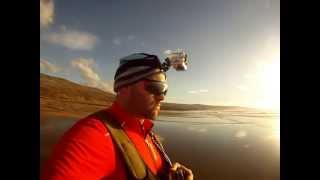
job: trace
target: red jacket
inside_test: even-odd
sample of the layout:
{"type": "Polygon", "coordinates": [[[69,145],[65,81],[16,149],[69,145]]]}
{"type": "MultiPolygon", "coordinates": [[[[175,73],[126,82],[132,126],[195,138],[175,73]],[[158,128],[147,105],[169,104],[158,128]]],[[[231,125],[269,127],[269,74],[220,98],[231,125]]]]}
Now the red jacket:
{"type": "MultiPolygon", "coordinates": [[[[122,157],[104,124],[99,120],[87,117],[78,121],[72,128],[67,131],[57,144],[44,167],[41,178],[43,180],[86,180],[111,179],[124,180],[127,176],[124,161],[122,161],[122,157]]],[[[153,126],[152,120],[146,119],[142,122],[129,116],[117,103],[114,103],[110,108],[105,110],[113,114],[119,122],[129,137],[135,145],[142,158],[151,171],[155,174],[163,170],[165,162],[156,147],[152,142],[148,133],[153,126]]]]}

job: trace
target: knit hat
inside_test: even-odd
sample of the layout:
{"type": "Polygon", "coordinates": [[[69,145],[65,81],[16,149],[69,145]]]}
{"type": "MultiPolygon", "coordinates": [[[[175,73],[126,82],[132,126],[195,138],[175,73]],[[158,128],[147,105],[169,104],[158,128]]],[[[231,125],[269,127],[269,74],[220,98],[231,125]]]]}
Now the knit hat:
{"type": "Polygon", "coordinates": [[[117,92],[119,88],[123,87],[124,86],[132,84],[155,73],[163,72],[160,60],[159,59],[156,55],[154,55],[143,53],[135,53],[128,56],[122,58],[121,57],[119,66],[115,74],[114,79],[114,91],[117,92]]]}

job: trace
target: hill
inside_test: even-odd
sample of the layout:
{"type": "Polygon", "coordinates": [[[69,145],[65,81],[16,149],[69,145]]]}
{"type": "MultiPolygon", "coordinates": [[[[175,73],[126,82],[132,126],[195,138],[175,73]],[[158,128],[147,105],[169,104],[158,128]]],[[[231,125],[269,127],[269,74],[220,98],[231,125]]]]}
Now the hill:
{"type": "MultiPolygon", "coordinates": [[[[45,74],[40,73],[40,116],[50,115],[73,116],[79,117],[87,115],[91,113],[100,109],[105,108],[111,105],[115,98],[115,94],[108,92],[95,88],[82,85],[78,84],[62,78],[50,76],[45,74]]],[[[235,108],[237,107],[231,106],[215,106],[196,104],[189,104],[167,103],[162,103],[161,109],[164,110],[182,111],[197,110],[222,109],[235,108]]]]}

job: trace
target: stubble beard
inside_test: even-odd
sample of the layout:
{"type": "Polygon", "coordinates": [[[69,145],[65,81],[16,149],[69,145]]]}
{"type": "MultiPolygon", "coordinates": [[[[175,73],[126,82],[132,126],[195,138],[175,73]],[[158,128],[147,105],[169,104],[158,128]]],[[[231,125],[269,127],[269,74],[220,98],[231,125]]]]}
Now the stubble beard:
{"type": "Polygon", "coordinates": [[[157,120],[155,119],[157,118],[160,111],[160,105],[155,107],[154,107],[150,113],[148,114],[150,114],[148,118],[153,120],[157,120]]]}

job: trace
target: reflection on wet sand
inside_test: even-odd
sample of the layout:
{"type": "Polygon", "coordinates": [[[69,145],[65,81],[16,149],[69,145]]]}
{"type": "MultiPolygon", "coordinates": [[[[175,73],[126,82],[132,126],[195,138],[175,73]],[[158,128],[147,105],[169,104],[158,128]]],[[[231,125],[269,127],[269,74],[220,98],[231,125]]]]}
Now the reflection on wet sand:
{"type": "Polygon", "coordinates": [[[202,127],[189,128],[182,124],[171,125],[159,123],[156,129],[165,139],[164,143],[172,160],[182,162],[191,167],[199,179],[279,179],[279,150],[276,146],[276,141],[261,141],[261,137],[263,137],[267,134],[272,133],[267,130],[256,130],[257,127],[236,125],[237,126],[223,125],[213,125],[202,127]],[[205,133],[202,129],[206,129],[205,133]],[[240,130],[242,129],[246,129],[246,131],[240,130]]]}
{"type": "MultiPolygon", "coordinates": [[[[278,130],[273,126],[276,122],[277,118],[270,116],[255,115],[254,117],[250,116],[242,116],[226,114],[214,112],[197,113],[197,117],[187,113],[182,117],[173,116],[173,112],[167,116],[162,114],[155,123],[155,130],[160,136],[172,161],[177,161],[187,165],[192,169],[195,175],[195,179],[204,179],[239,180],[243,179],[248,180],[258,180],[262,179],[271,180],[280,179],[280,150],[279,141],[277,137],[278,130]]],[[[76,122],[73,118],[56,120],[58,119],[53,117],[41,122],[41,165],[48,156],[54,144],[63,133],[76,122]]]]}

